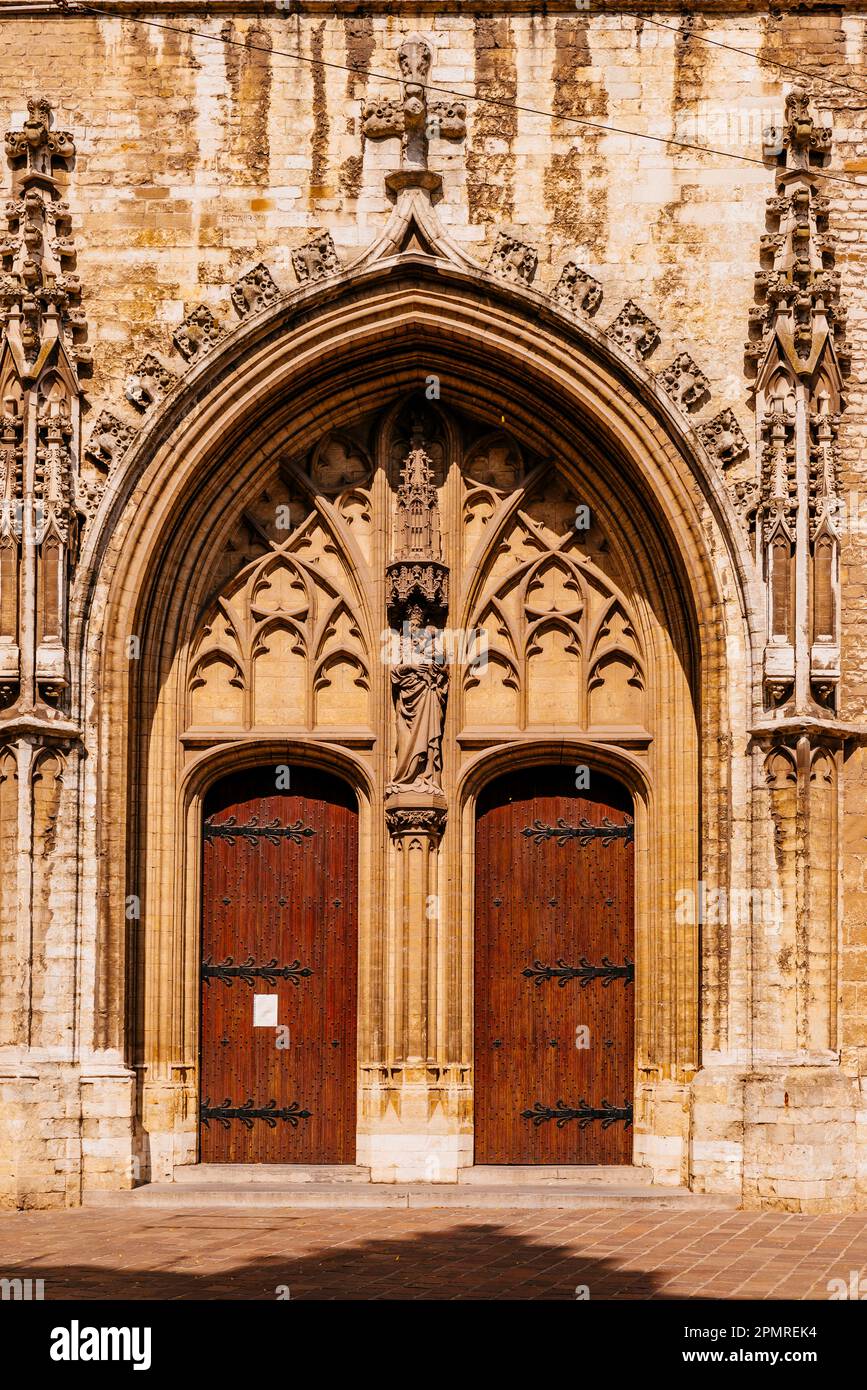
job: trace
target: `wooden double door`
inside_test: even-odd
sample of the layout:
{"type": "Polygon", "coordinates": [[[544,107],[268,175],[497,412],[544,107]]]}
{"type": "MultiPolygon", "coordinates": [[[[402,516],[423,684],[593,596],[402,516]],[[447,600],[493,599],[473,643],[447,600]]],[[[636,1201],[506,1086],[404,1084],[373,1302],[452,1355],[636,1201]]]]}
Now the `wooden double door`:
{"type": "Polygon", "coordinates": [[[232,774],[211,790],[204,807],[201,1002],[200,1156],[202,1162],[261,1163],[355,1163],[356,1131],[357,816],[354,792],[338,778],[303,766],[282,769],[272,766],[232,774]]]}
{"type": "Polygon", "coordinates": [[[620,1164],[632,1162],[632,1109],[634,1065],[634,923],[633,880],[634,834],[631,799],[625,789],[604,774],[591,772],[587,790],[577,790],[574,767],[528,768],[493,781],[479,801],[476,831],[474,1077],[475,1157],[476,1164],[620,1164]]]}

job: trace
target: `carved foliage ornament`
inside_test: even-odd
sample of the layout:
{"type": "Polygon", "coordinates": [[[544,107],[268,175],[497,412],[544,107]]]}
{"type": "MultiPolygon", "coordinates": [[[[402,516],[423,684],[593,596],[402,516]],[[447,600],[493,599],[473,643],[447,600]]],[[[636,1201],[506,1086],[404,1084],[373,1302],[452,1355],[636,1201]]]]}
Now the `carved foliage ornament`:
{"type": "Polygon", "coordinates": [[[72,432],[72,424],[66,400],[62,397],[44,404],[39,416],[39,435],[35,475],[35,496],[41,507],[41,521],[38,527],[38,540],[42,544],[50,529],[66,543],[69,538],[70,525],[74,516],[74,508],[70,505],[73,499],[73,477],[68,446],[72,432]]]}
{"type": "Polygon", "coordinates": [[[657,375],[656,380],[682,411],[689,412],[697,409],[707,400],[710,390],[708,379],[688,354],[680,353],[671,364],[657,375]]]}
{"type": "Polygon", "coordinates": [[[231,291],[232,304],[240,317],[260,311],[280,297],[280,291],[267,267],[260,262],[238,280],[231,291]]]}
{"type": "Polygon", "coordinates": [[[602,303],[603,295],[602,287],[597,280],[579,268],[575,262],[570,261],[564,266],[559,279],[552,292],[552,296],[559,304],[573,312],[581,311],[589,316],[594,315],[602,303]]]}
{"type": "Polygon", "coordinates": [[[530,285],[535,275],[538,262],[538,255],[534,248],[510,235],[500,231],[497,237],[488,265],[488,270],[513,283],[530,285]]]}
{"type": "Polygon", "coordinates": [[[660,339],[659,329],[633,301],[629,300],[606,331],[607,335],[621,348],[637,360],[642,360],[649,356],[658,346],[660,339]]]}
{"type": "Polygon", "coordinates": [[[172,388],[177,380],[176,375],[166,367],[152,354],[146,354],[138,366],[127,379],[125,386],[125,398],[138,409],[144,411],[160,401],[172,388]]]}
{"type": "Polygon", "coordinates": [[[293,252],[291,257],[294,270],[299,284],[304,285],[312,283],[339,272],[342,268],[332,239],[328,232],[322,232],[293,252]]]}
{"type": "Polygon", "coordinates": [[[446,807],[424,807],[422,808],[387,808],[386,813],[386,821],[389,832],[392,836],[421,832],[425,834],[437,836],[441,835],[445,825],[446,817],[446,807]]]}
{"type": "Polygon", "coordinates": [[[197,361],[207,354],[217,343],[222,335],[222,328],[210,309],[201,303],[193,309],[173,333],[173,341],[179,352],[190,362],[197,361]]]}
{"type": "Polygon", "coordinates": [[[20,508],[23,479],[22,473],[23,453],[22,441],[23,429],[23,419],[19,413],[7,411],[0,418],[0,538],[13,542],[17,532],[17,514],[20,508]]]}
{"type": "Polygon", "coordinates": [[[119,462],[137,435],[134,427],[119,419],[108,411],[104,410],[97,419],[85,450],[86,455],[104,468],[111,468],[119,462]]]}
{"type": "Polygon", "coordinates": [[[737,419],[731,409],[727,409],[700,427],[699,434],[702,442],[717,462],[723,467],[733,464],[749,452],[749,445],[737,419]]]}

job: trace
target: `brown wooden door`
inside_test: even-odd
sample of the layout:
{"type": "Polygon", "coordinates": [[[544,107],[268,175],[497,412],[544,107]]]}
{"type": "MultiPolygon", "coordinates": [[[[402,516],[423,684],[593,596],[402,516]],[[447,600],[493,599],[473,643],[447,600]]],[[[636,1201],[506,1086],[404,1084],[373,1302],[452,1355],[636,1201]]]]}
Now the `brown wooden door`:
{"type": "Polygon", "coordinates": [[[289,790],[274,790],[278,771],[272,766],[230,775],[211,791],[204,807],[201,1026],[200,1158],[202,1162],[267,1163],[355,1163],[357,823],[354,794],[342,781],[319,771],[292,766],[289,790]],[[260,1021],[254,1024],[254,1006],[260,1009],[260,1021]]]}
{"type": "Polygon", "coordinates": [[[603,774],[591,773],[589,791],[577,792],[573,767],[529,768],[494,781],[479,802],[476,838],[475,945],[475,1163],[480,1164],[618,1164],[631,1162],[634,1028],[633,873],[634,836],[631,801],[624,789],[603,774]]]}

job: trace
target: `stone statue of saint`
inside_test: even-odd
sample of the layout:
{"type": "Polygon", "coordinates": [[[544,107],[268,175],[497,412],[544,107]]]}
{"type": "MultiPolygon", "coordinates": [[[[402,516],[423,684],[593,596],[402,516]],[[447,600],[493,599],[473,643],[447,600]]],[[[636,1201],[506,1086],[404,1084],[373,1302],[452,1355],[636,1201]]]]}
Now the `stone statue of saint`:
{"type": "Polygon", "coordinates": [[[388,788],[389,792],[413,790],[426,791],[441,791],[439,776],[442,769],[442,737],[448,686],[448,671],[444,665],[436,661],[416,662],[393,666],[391,678],[397,716],[397,757],[393,781],[388,788]]]}

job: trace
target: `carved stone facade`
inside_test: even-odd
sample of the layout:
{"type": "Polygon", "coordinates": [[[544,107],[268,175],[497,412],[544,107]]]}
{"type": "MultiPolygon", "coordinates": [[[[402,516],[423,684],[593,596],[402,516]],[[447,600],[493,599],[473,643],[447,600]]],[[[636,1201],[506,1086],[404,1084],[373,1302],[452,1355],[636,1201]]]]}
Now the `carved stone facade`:
{"type": "MultiPolygon", "coordinates": [[[[862,195],[841,174],[861,157],[860,113],[820,86],[813,97],[758,66],[771,96],[742,163],[688,152],[706,103],[752,112],[757,87],[738,56],[671,16],[673,29],[541,3],[514,13],[477,4],[337,6],[325,25],[318,5],[299,0],[289,60],[285,17],[193,11],[198,35],[177,24],[174,65],[130,13],[106,19],[67,8],[39,19],[46,96],[18,88],[32,64],[32,15],[13,3],[4,19],[8,225],[0,249],[0,846],[0,1074],[0,1195],[8,1205],[76,1204],[94,1192],[164,1178],[197,1159],[202,815],[209,788],[236,769],[300,763],[351,785],[359,820],[357,1157],[379,1180],[453,1180],[473,1159],[474,835],[479,797],[498,774],[547,764],[586,766],[620,783],[634,803],[636,997],[633,1159],[662,1183],[795,1210],[843,1210],[867,1205],[867,902],[865,864],[867,382],[863,360],[845,346],[846,307],[867,314],[858,247],[862,195]]],[[[786,64],[822,69],[860,19],[820,8],[798,17],[745,8],[736,31],[711,7],[702,33],[786,64]]]]}

